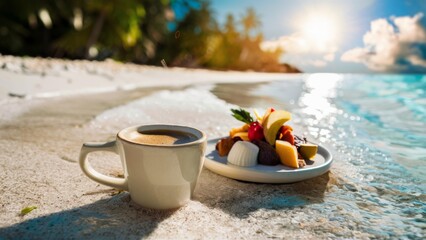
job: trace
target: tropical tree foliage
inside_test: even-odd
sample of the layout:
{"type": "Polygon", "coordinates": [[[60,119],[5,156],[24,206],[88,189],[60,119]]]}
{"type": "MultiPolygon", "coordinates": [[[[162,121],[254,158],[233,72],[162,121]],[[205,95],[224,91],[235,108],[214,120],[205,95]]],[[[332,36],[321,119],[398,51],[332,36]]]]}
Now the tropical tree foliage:
{"type": "Polygon", "coordinates": [[[168,19],[166,14],[172,11],[168,0],[159,1],[155,0],[111,0],[107,1],[99,0],[60,0],[38,1],[17,0],[15,1],[1,1],[0,6],[0,52],[4,54],[29,55],[76,58],[100,58],[111,57],[122,60],[144,63],[155,55],[156,43],[162,40],[167,32],[166,24],[168,19]]]}
{"type": "Polygon", "coordinates": [[[14,1],[0,1],[0,54],[52,57],[62,57],[74,59],[98,59],[113,58],[117,60],[159,65],[163,58],[169,66],[202,67],[220,69],[275,71],[282,71],[284,66],[278,62],[282,51],[263,52],[259,46],[263,39],[260,29],[261,23],[253,8],[249,8],[239,20],[232,15],[228,15],[224,26],[219,26],[210,7],[209,2],[205,0],[54,0],[37,1],[14,0],[14,1]]]}

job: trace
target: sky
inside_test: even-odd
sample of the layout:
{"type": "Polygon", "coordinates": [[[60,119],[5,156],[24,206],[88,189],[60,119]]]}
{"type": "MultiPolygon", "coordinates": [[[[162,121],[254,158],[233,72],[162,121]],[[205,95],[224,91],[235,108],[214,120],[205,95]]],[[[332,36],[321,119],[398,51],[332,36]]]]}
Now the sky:
{"type": "Polygon", "coordinates": [[[279,47],[285,51],[280,61],[292,64],[306,72],[333,72],[366,73],[376,72],[393,73],[426,73],[426,0],[264,0],[211,0],[211,6],[219,23],[223,23],[230,12],[239,19],[249,7],[253,7],[262,22],[261,31],[264,36],[264,41],[260,46],[265,50],[272,50],[279,47]]]}

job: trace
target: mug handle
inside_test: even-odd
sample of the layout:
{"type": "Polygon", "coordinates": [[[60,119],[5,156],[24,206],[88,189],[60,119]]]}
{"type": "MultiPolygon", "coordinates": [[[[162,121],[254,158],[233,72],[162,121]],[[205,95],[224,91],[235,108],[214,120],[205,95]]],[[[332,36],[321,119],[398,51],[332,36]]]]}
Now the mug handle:
{"type": "Polygon", "coordinates": [[[101,143],[84,143],[81,149],[80,154],[79,162],[82,170],[89,178],[99,183],[115,188],[123,190],[128,190],[128,186],[126,178],[120,178],[108,176],[97,171],[93,168],[88,160],[88,154],[92,152],[99,151],[109,151],[118,154],[116,144],[116,140],[111,142],[101,143]]]}

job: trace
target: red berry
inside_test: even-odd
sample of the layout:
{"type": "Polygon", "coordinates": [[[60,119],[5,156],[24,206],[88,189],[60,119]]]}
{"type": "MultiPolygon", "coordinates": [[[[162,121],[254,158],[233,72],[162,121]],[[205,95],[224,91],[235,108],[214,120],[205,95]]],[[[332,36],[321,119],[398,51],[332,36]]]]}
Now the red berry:
{"type": "Polygon", "coordinates": [[[250,141],[257,140],[262,140],[264,137],[263,131],[263,127],[256,121],[257,122],[252,122],[249,127],[248,132],[248,137],[250,141]]]}

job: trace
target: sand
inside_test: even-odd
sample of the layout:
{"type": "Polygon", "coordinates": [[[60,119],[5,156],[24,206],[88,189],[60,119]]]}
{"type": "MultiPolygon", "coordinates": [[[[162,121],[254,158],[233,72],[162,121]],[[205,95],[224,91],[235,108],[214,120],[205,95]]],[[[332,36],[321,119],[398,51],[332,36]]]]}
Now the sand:
{"type": "Polygon", "coordinates": [[[22,58],[10,56],[0,56],[0,100],[9,96],[21,98],[42,97],[48,97],[116,91],[119,90],[129,90],[144,87],[151,87],[162,86],[175,87],[184,86],[192,84],[203,84],[227,82],[254,82],[278,80],[296,78],[298,74],[261,73],[255,72],[215,71],[198,69],[168,68],[130,64],[125,64],[109,60],[103,62],[85,61],[71,61],[56,59],[30,58],[22,58]]]}
{"type": "MultiPolygon", "coordinates": [[[[117,130],[130,124],[160,122],[184,123],[203,129],[211,137],[221,136],[236,122],[229,115],[228,110],[232,105],[208,93],[214,82],[268,81],[295,77],[282,74],[220,72],[201,70],[167,69],[112,63],[71,62],[59,60],[27,59],[11,57],[1,57],[0,83],[2,87],[0,129],[0,239],[84,239],[88,238],[117,239],[254,239],[277,238],[308,239],[351,238],[368,238],[374,235],[356,230],[356,226],[361,220],[352,215],[353,221],[344,222],[329,218],[338,208],[332,200],[332,192],[337,188],[342,188],[341,180],[331,172],[308,181],[290,184],[256,184],[231,180],[203,168],[193,200],[182,208],[166,211],[149,210],[135,205],[128,194],[93,182],[82,173],[77,162],[80,146],[87,141],[107,141],[113,139],[117,130]],[[19,215],[22,209],[31,205],[38,208],[23,216],[19,215]],[[75,72],[69,73],[71,65],[75,72]]],[[[93,154],[92,164],[100,171],[115,176],[122,174],[118,156],[110,153],[93,154]]]]}

